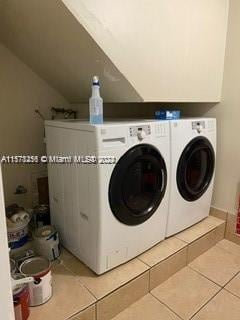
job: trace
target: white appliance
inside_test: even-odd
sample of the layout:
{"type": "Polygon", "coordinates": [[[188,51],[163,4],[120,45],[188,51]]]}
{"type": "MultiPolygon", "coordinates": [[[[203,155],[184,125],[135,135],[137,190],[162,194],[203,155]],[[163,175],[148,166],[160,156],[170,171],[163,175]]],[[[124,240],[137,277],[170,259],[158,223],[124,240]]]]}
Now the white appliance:
{"type": "Polygon", "coordinates": [[[52,221],[59,232],[63,245],[99,275],[133,258],[164,239],[166,232],[169,193],[168,182],[170,157],[169,152],[169,123],[165,121],[137,121],[107,122],[102,125],[95,126],[79,120],[61,121],[45,121],[47,152],[48,156],[60,155],[71,156],[79,155],[86,156],[96,155],[99,161],[109,160],[106,156],[116,158],[116,163],[108,164],[48,164],[51,214],[52,221]]]}
{"type": "Polygon", "coordinates": [[[211,202],[215,168],[216,148],[216,120],[209,118],[189,119],[183,119],[170,121],[171,157],[171,175],[170,190],[169,211],[166,236],[171,236],[198,222],[208,216],[211,202]]]}

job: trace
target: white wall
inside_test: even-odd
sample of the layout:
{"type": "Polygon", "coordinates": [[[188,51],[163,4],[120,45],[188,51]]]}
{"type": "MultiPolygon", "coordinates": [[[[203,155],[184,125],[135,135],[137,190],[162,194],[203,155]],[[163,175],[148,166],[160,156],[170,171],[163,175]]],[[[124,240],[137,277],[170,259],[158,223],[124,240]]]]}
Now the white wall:
{"type": "Polygon", "coordinates": [[[213,203],[216,207],[225,209],[231,212],[235,212],[236,196],[237,191],[239,191],[240,173],[240,59],[240,43],[239,39],[240,35],[240,0],[230,0],[229,27],[227,41],[227,45],[225,62],[224,79],[222,97],[222,102],[205,114],[208,116],[215,116],[218,120],[218,160],[215,190],[213,199],[213,203]]]}
{"type": "MultiPolygon", "coordinates": [[[[34,111],[38,106],[45,116],[50,117],[50,106],[56,105],[67,106],[68,104],[64,98],[10,52],[7,48],[0,44],[0,60],[1,64],[0,75],[0,108],[1,112],[0,121],[0,154],[40,154],[44,153],[45,149],[43,142],[43,122],[34,111]]],[[[21,205],[32,206],[32,194],[31,181],[33,172],[40,172],[43,168],[38,165],[31,166],[7,165],[3,165],[3,172],[4,186],[6,205],[16,201],[21,205]],[[28,191],[25,195],[14,195],[15,189],[18,184],[22,184],[27,187],[28,191]]]]}
{"type": "Polygon", "coordinates": [[[240,181],[240,59],[239,61],[240,53],[240,0],[230,0],[229,22],[225,60],[224,78],[223,82],[222,101],[220,104],[213,106],[202,106],[204,105],[189,106],[186,111],[188,115],[196,115],[216,117],[218,124],[217,164],[216,177],[212,205],[216,207],[232,213],[236,213],[236,205],[237,195],[240,191],[239,185],[240,181]]]}

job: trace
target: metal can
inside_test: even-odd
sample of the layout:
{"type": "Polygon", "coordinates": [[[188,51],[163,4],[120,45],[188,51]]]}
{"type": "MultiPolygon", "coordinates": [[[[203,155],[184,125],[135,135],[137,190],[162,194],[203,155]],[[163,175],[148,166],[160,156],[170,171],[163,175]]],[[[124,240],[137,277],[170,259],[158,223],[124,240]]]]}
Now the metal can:
{"type": "MultiPolygon", "coordinates": [[[[29,308],[29,293],[28,286],[24,284],[16,286],[13,290],[13,298],[14,306],[15,320],[27,320],[29,316],[30,313],[29,308]]],[[[13,275],[14,279],[18,279],[22,277],[18,275],[13,275]]]]}
{"type": "Polygon", "coordinates": [[[29,306],[37,306],[46,303],[52,296],[52,283],[51,268],[51,264],[49,260],[43,257],[34,257],[26,260],[21,264],[19,269],[22,275],[26,276],[30,276],[34,278],[34,282],[28,284],[29,294],[29,306]]]}
{"type": "Polygon", "coordinates": [[[50,214],[49,205],[45,205],[43,204],[35,207],[33,212],[34,220],[34,224],[36,228],[37,228],[41,227],[45,225],[49,225],[50,223],[50,214]]]}
{"type": "Polygon", "coordinates": [[[59,238],[58,233],[54,227],[49,225],[50,226],[44,226],[40,228],[37,229],[33,234],[35,250],[39,255],[43,256],[51,261],[52,261],[59,257],[60,253],[59,242],[59,238]]]}

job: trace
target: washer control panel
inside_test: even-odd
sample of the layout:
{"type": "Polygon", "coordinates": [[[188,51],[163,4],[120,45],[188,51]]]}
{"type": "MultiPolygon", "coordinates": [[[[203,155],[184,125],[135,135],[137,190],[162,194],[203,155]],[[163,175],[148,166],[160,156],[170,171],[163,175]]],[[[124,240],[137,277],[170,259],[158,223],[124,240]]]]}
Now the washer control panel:
{"type": "Polygon", "coordinates": [[[192,124],[192,129],[195,130],[199,133],[201,133],[203,129],[204,131],[205,127],[205,121],[193,121],[192,124]]]}
{"type": "Polygon", "coordinates": [[[129,128],[130,137],[136,137],[140,140],[142,140],[147,136],[151,134],[151,129],[150,125],[141,125],[143,126],[139,125],[141,126],[133,126],[129,128]]]}
{"type": "Polygon", "coordinates": [[[166,123],[157,123],[155,126],[155,132],[157,137],[163,137],[167,136],[168,132],[168,129],[167,131],[168,127],[167,128],[166,123]]]}

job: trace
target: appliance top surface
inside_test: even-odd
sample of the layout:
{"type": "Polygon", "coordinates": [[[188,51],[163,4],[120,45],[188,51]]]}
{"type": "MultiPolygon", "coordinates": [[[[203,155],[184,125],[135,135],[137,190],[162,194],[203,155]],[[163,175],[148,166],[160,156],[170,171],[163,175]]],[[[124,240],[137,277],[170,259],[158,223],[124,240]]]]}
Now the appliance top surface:
{"type": "Polygon", "coordinates": [[[185,122],[191,121],[195,121],[200,120],[204,121],[211,120],[216,120],[216,118],[210,117],[184,117],[176,120],[172,120],[169,122],[176,122],[187,121],[185,122]]]}
{"type": "Polygon", "coordinates": [[[133,124],[139,124],[154,123],[158,122],[167,123],[169,122],[165,120],[149,119],[121,119],[113,120],[111,119],[107,120],[102,124],[93,125],[88,122],[90,121],[79,119],[59,119],[55,120],[46,120],[45,122],[45,126],[58,127],[73,129],[83,130],[90,131],[95,131],[95,129],[99,127],[116,126],[127,126],[133,124]]]}
{"type": "Polygon", "coordinates": [[[98,128],[113,126],[123,126],[136,125],[150,123],[163,123],[167,124],[167,123],[184,121],[184,122],[200,120],[216,120],[213,118],[209,118],[194,117],[190,118],[180,118],[182,119],[167,121],[169,120],[147,119],[111,119],[105,120],[103,124],[99,124],[95,125],[90,124],[88,120],[84,119],[68,119],[46,120],[45,122],[45,126],[48,127],[55,127],[72,129],[88,131],[95,131],[97,127],[98,128]]]}

